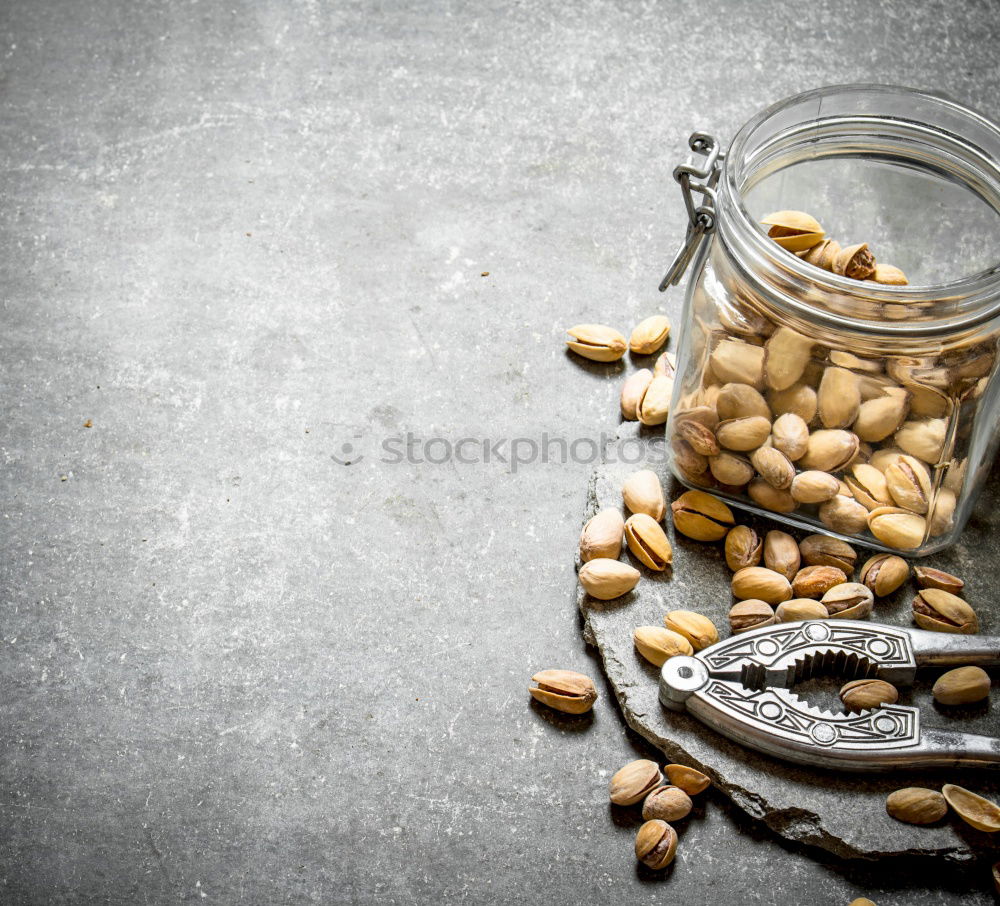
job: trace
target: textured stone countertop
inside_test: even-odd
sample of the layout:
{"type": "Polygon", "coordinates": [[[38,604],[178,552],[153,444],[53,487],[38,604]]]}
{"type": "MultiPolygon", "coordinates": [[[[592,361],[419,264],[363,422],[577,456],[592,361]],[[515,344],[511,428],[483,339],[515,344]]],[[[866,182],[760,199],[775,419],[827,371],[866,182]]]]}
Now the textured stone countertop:
{"type": "Polygon", "coordinates": [[[852,863],[779,839],[714,793],[687,824],[674,869],[658,877],[637,869],[631,852],[636,817],[609,811],[605,782],[624,761],[653,751],[626,727],[607,684],[591,720],[565,721],[528,701],[527,677],[548,665],[600,673],[597,657],[583,645],[574,597],[573,553],[600,433],[615,431],[621,368],[583,368],[563,351],[563,327],[592,319],[627,326],[661,307],[678,322],[681,293],[658,296],[655,285],[682,232],[682,203],[669,174],[694,128],[726,137],[761,107],[809,86],[867,80],[938,89],[1000,118],[999,22],[991,3],[837,3],[425,2],[7,0],[0,10],[0,286],[0,539],[0,903],[260,903],[843,904],[864,893],[881,906],[992,902],[984,867],[952,869],[921,862],[852,863]]]}

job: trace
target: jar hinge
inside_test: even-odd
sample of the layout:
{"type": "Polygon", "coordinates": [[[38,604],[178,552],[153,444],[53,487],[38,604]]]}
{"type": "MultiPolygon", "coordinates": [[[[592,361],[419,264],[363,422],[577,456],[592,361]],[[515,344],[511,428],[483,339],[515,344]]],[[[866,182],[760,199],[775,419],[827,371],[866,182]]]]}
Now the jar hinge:
{"type": "Polygon", "coordinates": [[[725,158],[718,141],[713,136],[700,132],[694,132],[689,139],[689,147],[694,154],[707,156],[702,168],[694,165],[692,157],[687,164],[677,166],[673,172],[674,179],[680,184],[689,220],[684,244],[672,262],[659,286],[661,292],[671,285],[677,285],[694,256],[703,238],[713,232],[716,226],[715,211],[715,188],[721,175],[721,165],[725,158]],[[694,195],[695,191],[702,196],[701,204],[696,205],[694,195]]]}

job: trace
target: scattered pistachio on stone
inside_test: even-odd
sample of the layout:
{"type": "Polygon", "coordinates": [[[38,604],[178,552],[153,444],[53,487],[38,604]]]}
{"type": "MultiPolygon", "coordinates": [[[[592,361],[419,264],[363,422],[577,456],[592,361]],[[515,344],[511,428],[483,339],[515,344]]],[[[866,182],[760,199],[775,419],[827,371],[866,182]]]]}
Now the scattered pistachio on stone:
{"type": "Polygon", "coordinates": [[[625,522],[624,531],[628,546],[633,555],[649,568],[658,571],[663,571],[672,565],[672,547],[660,523],[645,513],[635,513],[625,522]]]}
{"type": "Polygon", "coordinates": [[[627,764],[614,774],[609,783],[609,797],[611,802],[617,805],[632,805],[644,799],[650,792],[661,784],[662,779],[657,763],[647,759],[638,759],[627,764]]]}
{"type": "Polygon", "coordinates": [[[923,566],[916,566],[914,570],[916,581],[921,588],[928,588],[939,589],[956,595],[960,594],[965,584],[963,580],[958,577],[943,571],[923,566]]]}
{"type": "Polygon", "coordinates": [[[792,582],[792,589],[796,598],[818,598],[835,586],[847,582],[847,575],[839,568],[825,565],[806,566],[797,572],[792,582]]]}
{"type": "Polygon", "coordinates": [[[594,558],[583,564],[578,574],[579,582],[586,592],[598,600],[612,600],[630,592],[638,582],[641,575],[638,570],[616,559],[604,558],[594,558]]]}
{"type": "Polygon", "coordinates": [[[667,867],[674,860],[677,844],[677,835],[673,828],[665,821],[658,819],[654,819],[645,822],[638,831],[635,842],[635,850],[636,858],[650,869],[659,870],[667,867]]]}
{"type": "Polygon", "coordinates": [[[694,650],[689,640],[678,633],[669,629],[652,626],[643,626],[635,629],[633,633],[634,646],[643,658],[656,666],[662,666],[668,659],[677,655],[692,655],[694,650]]]}
{"type": "Polygon", "coordinates": [[[585,675],[572,671],[557,669],[549,669],[538,672],[531,677],[536,687],[528,687],[532,697],[539,702],[562,712],[570,714],[582,714],[590,711],[598,697],[593,681],[585,675]]]}
{"type": "Polygon", "coordinates": [[[979,626],[977,615],[970,605],[959,597],[939,589],[928,588],[920,590],[914,599],[912,606],[914,620],[921,629],[959,634],[974,634],[978,632],[979,626]]]}
{"type": "Polygon", "coordinates": [[[633,353],[644,355],[655,353],[666,341],[670,331],[670,322],[667,317],[660,315],[654,315],[643,320],[634,328],[630,336],[629,347],[633,353]]]}
{"type": "Polygon", "coordinates": [[[845,541],[824,535],[814,534],[806,537],[799,544],[803,562],[809,565],[828,565],[840,568],[849,576],[853,573],[857,557],[856,551],[845,541]]]}
{"type": "Polygon", "coordinates": [[[711,782],[709,777],[696,769],[681,764],[668,764],[662,769],[669,782],[683,790],[691,796],[699,794],[709,787],[711,782]]]}
{"type": "Polygon", "coordinates": [[[847,582],[835,586],[825,593],[821,599],[831,617],[841,619],[864,619],[870,615],[873,607],[874,597],[870,589],[859,583],[847,582]]]}
{"type": "Polygon", "coordinates": [[[943,795],[938,791],[917,787],[909,787],[894,791],[886,799],[886,811],[890,816],[902,822],[917,825],[924,825],[936,822],[943,818],[947,812],[948,805],[943,795]]]}
{"type": "Polygon", "coordinates": [[[778,530],[770,530],[765,537],[763,554],[765,566],[791,581],[799,571],[801,560],[800,550],[793,537],[786,533],[778,530]]]}
{"type": "Polygon", "coordinates": [[[566,345],[576,353],[590,360],[601,362],[611,362],[622,358],[627,348],[626,340],[620,332],[604,325],[584,324],[570,328],[567,332],[571,338],[566,345]]]}
{"type": "Polygon", "coordinates": [[[830,616],[826,606],[819,601],[803,598],[796,598],[780,603],[775,610],[776,622],[781,623],[794,622],[804,620],[826,619],[830,616]]]}
{"type": "Polygon", "coordinates": [[[650,793],[644,801],[642,809],[642,817],[646,820],[658,819],[669,822],[684,819],[691,811],[693,806],[690,796],[677,786],[661,786],[650,793]]]}
{"type": "Polygon", "coordinates": [[[622,386],[620,402],[621,414],[627,420],[636,420],[638,416],[638,408],[641,401],[654,377],[653,373],[648,369],[641,369],[630,376],[622,386]]]}
{"type": "Polygon", "coordinates": [[[666,628],[679,634],[690,642],[695,651],[699,651],[719,641],[718,630],[709,618],[701,614],[685,610],[675,610],[667,613],[664,618],[666,628]]]}
{"type": "Polygon", "coordinates": [[[884,597],[894,592],[903,585],[909,576],[909,565],[901,557],[880,552],[867,560],[861,569],[860,576],[860,581],[864,584],[878,597],[884,597]]]}
{"type": "Polygon", "coordinates": [[[746,631],[771,625],[775,623],[775,612],[771,605],[763,601],[751,599],[738,602],[730,609],[729,616],[730,627],[733,634],[739,634],[746,631]]]}
{"type": "Polygon", "coordinates": [[[981,701],[989,696],[991,685],[990,677],[982,668],[974,666],[965,666],[948,671],[939,677],[933,686],[933,695],[936,701],[944,705],[962,705],[981,701]]]}
{"type": "Polygon", "coordinates": [[[739,600],[760,600],[770,604],[777,604],[793,597],[791,585],[784,575],[763,567],[747,567],[736,572],[732,577],[731,584],[733,595],[739,600]]]}
{"type": "Polygon", "coordinates": [[[661,483],[656,473],[651,470],[645,469],[633,473],[624,483],[622,492],[625,505],[632,513],[644,513],[658,521],[663,518],[665,511],[665,502],[661,483]]]}
{"type": "Polygon", "coordinates": [[[741,525],[731,528],[725,537],[725,556],[728,567],[734,572],[745,567],[758,565],[761,559],[762,549],[762,543],[756,532],[748,526],[741,525]]]}
{"type": "Polygon", "coordinates": [[[670,408],[674,386],[673,378],[658,376],[654,376],[648,385],[637,407],[637,418],[643,425],[652,426],[664,424],[669,416],[670,408]]]}
{"type": "Polygon", "coordinates": [[[604,508],[587,522],[581,534],[579,550],[580,560],[584,563],[597,558],[617,559],[621,552],[624,523],[621,513],[615,508],[604,508]]]}
{"type": "Polygon", "coordinates": [[[991,833],[1000,831],[1000,808],[997,804],[962,787],[951,784],[945,784],[942,789],[944,797],[953,810],[968,824],[979,830],[991,833]]]}

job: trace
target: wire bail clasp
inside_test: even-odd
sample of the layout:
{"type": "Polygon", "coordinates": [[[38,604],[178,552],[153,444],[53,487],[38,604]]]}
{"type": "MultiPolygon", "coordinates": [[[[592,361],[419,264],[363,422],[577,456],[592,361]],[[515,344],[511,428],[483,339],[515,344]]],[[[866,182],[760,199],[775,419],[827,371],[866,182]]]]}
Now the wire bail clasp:
{"type": "Polygon", "coordinates": [[[659,291],[665,291],[668,286],[678,284],[704,237],[712,233],[716,228],[715,201],[715,189],[721,174],[721,165],[725,158],[718,141],[712,136],[702,132],[694,132],[689,139],[689,147],[693,153],[707,157],[702,168],[696,167],[692,161],[676,167],[673,172],[674,179],[680,184],[689,220],[684,244],[675,257],[659,285],[659,291]],[[700,205],[695,203],[694,192],[702,196],[700,205]]]}

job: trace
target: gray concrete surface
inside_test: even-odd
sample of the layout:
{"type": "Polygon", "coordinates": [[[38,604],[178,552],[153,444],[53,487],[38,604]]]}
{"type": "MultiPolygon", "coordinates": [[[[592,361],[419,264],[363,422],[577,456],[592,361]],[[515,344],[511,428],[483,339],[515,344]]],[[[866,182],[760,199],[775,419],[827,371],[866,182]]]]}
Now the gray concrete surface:
{"type": "MultiPolygon", "coordinates": [[[[0,7],[0,166],[3,558],[0,562],[0,901],[6,904],[215,902],[222,903],[844,903],[865,892],[880,905],[988,902],[983,873],[907,864],[851,865],[782,844],[715,797],[691,820],[674,870],[657,878],[636,869],[630,850],[636,816],[608,811],[605,780],[644,745],[627,732],[606,688],[592,720],[563,721],[530,704],[524,687],[534,669],[556,665],[598,671],[580,638],[571,559],[592,462],[426,462],[386,462],[382,442],[401,436],[507,439],[592,438],[614,425],[619,369],[579,367],[562,352],[562,327],[595,318],[626,326],[661,306],[676,316],[680,294],[658,297],[654,286],[680,232],[680,201],[668,175],[694,127],[727,136],[759,107],[798,90],[833,81],[874,80],[937,88],[999,117],[996,8],[986,3],[733,4],[544,3],[96,2],[9,0],[0,7]]],[[[421,452],[442,459],[443,441],[421,452]]]]}

